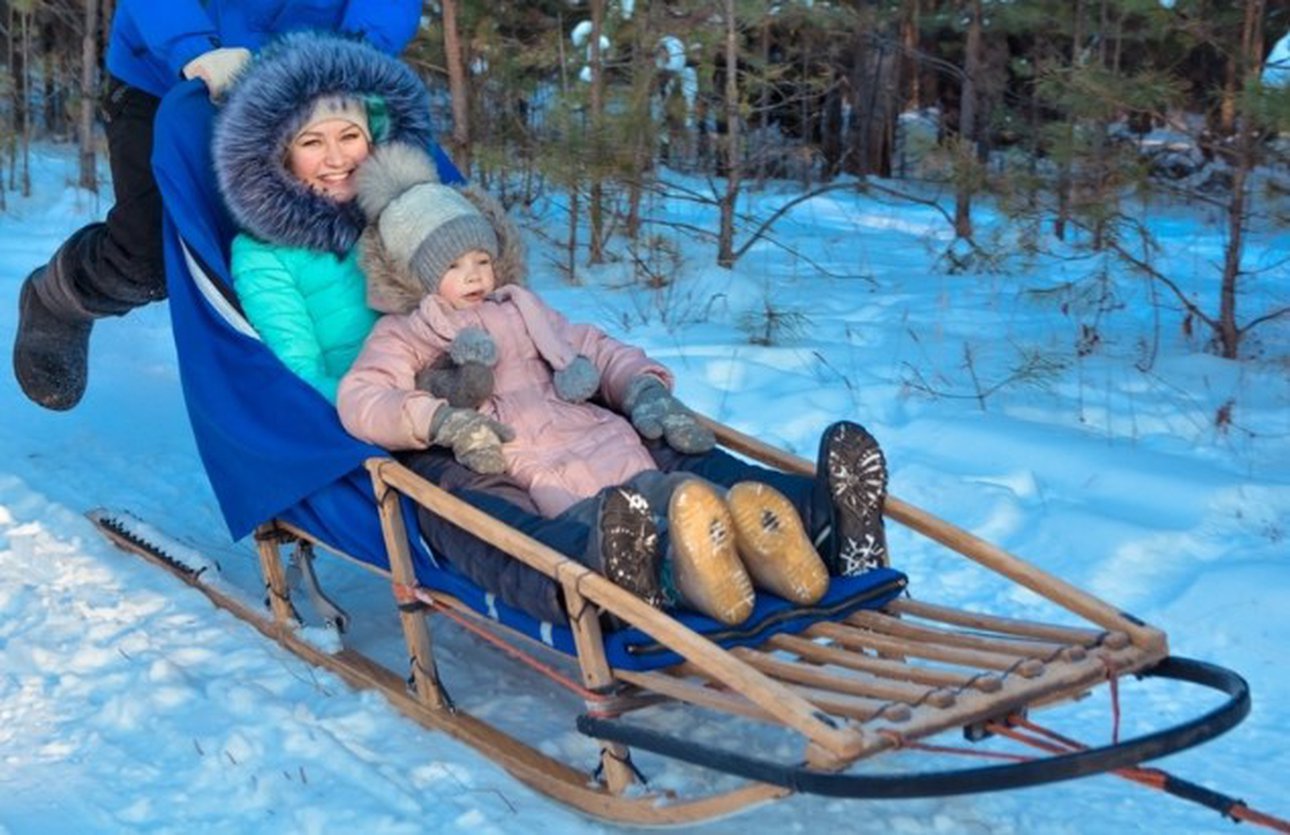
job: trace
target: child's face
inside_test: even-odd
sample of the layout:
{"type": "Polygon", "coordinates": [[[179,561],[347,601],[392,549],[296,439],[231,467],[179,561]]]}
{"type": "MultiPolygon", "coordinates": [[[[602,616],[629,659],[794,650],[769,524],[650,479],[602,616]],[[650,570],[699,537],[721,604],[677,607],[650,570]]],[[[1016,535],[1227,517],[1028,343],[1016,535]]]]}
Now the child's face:
{"type": "Polygon", "coordinates": [[[310,126],[293,139],[288,152],[287,166],[293,175],[311,189],[338,202],[347,202],[356,196],[355,172],[371,151],[364,131],[352,122],[342,119],[330,119],[310,126]]]}
{"type": "Polygon", "coordinates": [[[464,253],[451,264],[441,279],[437,292],[456,310],[468,308],[481,303],[485,297],[495,289],[495,276],[492,256],[485,251],[476,249],[464,253]]]}

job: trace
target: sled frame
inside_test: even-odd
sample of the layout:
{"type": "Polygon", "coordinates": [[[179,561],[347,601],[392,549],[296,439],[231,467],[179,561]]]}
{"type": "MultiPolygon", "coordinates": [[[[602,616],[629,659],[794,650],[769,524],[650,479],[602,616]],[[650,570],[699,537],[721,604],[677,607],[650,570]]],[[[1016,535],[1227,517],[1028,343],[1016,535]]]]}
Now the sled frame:
{"type": "MultiPolygon", "coordinates": [[[[1037,594],[1084,621],[1081,627],[1040,623],[954,609],[905,598],[831,622],[814,623],[800,635],[775,635],[756,648],[724,649],[588,569],[447,493],[392,459],[378,456],[366,462],[374,486],[390,568],[388,573],[361,560],[347,558],[391,581],[411,665],[410,688],[388,669],[345,649],[346,679],[391,693],[394,705],[421,723],[463,739],[532,787],[592,816],[624,823],[664,825],[702,821],[783,796],[819,775],[823,793],[848,793],[842,771],[855,762],[953,728],[978,729],[1032,709],[1078,698],[1119,677],[1151,670],[1169,657],[1166,634],[991,544],[893,496],[886,498],[885,516],[1037,594]],[[440,687],[427,616],[444,612],[515,639],[515,634],[448,595],[418,586],[401,501],[405,496],[549,576],[562,586],[577,650],[576,663],[587,712],[578,721],[579,728],[600,742],[600,763],[593,775],[556,760],[456,709],[440,687]],[[673,746],[616,724],[621,716],[658,702],[680,702],[777,726],[799,736],[803,745],[800,768],[777,785],[754,778],[735,789],[699,799],[678,799],[640,786],[627,740],[645,738],[666,754],[673,746]],[[605,658],[599,613],[611,613],[686,659],[673,667],[648,672],[614,669],[605,658]]],[[[298,617],[291,604],[278,546],[293,538],[348,557],[288,523],[263,525],[256,535],[277,638],[293,629],[298,617]]],[[[706,418],[723,446],[778,469],[811,476],[814,465],[706,418]]],[[[1168,750],[1195,745],[1239,722],[1244,712],[1232,722],[1168,750]]],[[[521,635],[535,653],[555,651],[521,635]]],[[[756,763],[746,773],[762,774],[764,764],[756,763]]]]}

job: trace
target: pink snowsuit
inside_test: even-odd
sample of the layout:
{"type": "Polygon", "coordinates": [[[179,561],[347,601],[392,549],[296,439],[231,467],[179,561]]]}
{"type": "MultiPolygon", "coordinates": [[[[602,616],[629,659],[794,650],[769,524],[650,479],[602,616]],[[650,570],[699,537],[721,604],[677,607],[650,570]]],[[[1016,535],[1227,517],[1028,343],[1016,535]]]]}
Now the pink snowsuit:
{"type": "Polygon", "coordinates": [[[653,374],[671,388],[671,374],[637,348],[620,343],[591,325],[572,324],[521,285],[506,285],[475,307],[455,311],[437,294],[427,294],[412,313],[385,315],[377,324],[338,390],[338,409],[345,428],[358,438],[392,450],[427,448],[432,417],[445,401],[415,387],[416,372],[440,359],[461,328],[481,327],[493,337],[497,350],[493,394],[479,410],[515,430],[516,438],[502,447],[509,476],[530,493],[541,513],[552,518],[578,501],[656,466],[632,424],[620,414],[591,402],[569,403],[558,397],[553,382],[553,371],[566,367],[578,354],[586,356],[600,371],[599,399],[619,410],[629,381],[641,373],[653,374]]]}

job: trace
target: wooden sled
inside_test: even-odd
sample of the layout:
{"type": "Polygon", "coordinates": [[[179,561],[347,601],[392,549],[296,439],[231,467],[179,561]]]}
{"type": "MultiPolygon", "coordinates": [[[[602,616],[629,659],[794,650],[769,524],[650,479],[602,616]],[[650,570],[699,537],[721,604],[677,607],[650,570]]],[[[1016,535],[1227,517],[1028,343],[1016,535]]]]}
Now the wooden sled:
{"type": "MultiPolygon", "coordinates": [[[[375,457],[367,463],[378,499],[390,572],[359,563],[391,581],[411,662],[410,680],[349,648],[329,655],[299,637],[280,549],[285,542],[333,550],[292,525],[263,525],[257,539],[272,616],[254,612],[188,573],[191,584],[312,663],[332,669],[355,686],[379,689],[403,712],[430,729],[443,731],[475,748],[526,784],[589,815],[622,823],[661,825],[689,823],[725,815],[797,791],[848,797],[912,797],[994,790],[1042,783],[1127,767],[1201,743],[1240,723],[1250,708],[1248,689],[1240,677],[1219,667],[1170,657],[1163,632],[908,503],[888,497],[886,516],[1049,600],[1082,620],[1081,626],[1040,623],[958,610],[905,598],[834,620],[822,619],[796,634],[774,634],[759,646],[724,649],[585,568],[444,492],[391,459],[375,457]],[[563,589],[576,649],[577,680],[567,682],[586,703],[576,727],[600,742],[600,762],[593,771],[562,762],[451,705],[441,686],[426,618],[435,615],[496,634],[501,627],[453,597],[417,585],[401,506],[405,495],[557,580],[563,589]],[[886,775],[852,765],[954,728],[979,736],[1036,708],[1064,702],[1133,674],[1184,680],[1225,693],[1223,704],[1194,720],[1126,742],[1020,763],[955,771],[886,775]],[[781,762],[668,734],[630,720],[635,713],[661,705],[678,705],[778,728],[800,745],[800,755],[781,762]],[[747,779],[703,797],[678,797],[642,786],[630,750],[645,750],[747,779]],[[684,659],[670,667],[642,672],[612,667],[604,653],[601,612],[611,613],[684,659]]],[[[722,445],[774,467],[809,475],[813,465],[711,421],[722,445]]],[[[119,544],[176,566],[163,555],[98,520],[119,544]]],[[[551,650],[521,638],[518,651],[540,657],[551,650]]]]}

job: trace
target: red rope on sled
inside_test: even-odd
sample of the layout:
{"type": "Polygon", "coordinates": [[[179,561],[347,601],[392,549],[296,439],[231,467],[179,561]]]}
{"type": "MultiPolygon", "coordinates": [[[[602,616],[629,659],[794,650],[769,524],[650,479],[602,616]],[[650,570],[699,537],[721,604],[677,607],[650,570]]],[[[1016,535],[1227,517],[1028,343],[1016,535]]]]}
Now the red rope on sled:
{"type": "MultiPolygon", "coordinates": [[[[1023,716],[1014,715],[1008,717],[1005,723],[987,723],[986,727],[989,731],[1053,754],[1069,753],[1087,749],[1087,746],[1031,721],[1023,716]],[[1015,729],[1022,728],[1036,735],[1035,737],[1015,729]]],[[[1155,767],[1128,767],[1110,772],[1114,775],[1150,788],[1177,794],[1170,786],[1183,782],[1169,773],[1155,767]]],[[[1252,809],[1244,801],[1234,800],[1222,813],[1235,821],[1254,823],[1282,833],[1290,833],[1290,821],[1252,809]]],[[[1119,715],[1117,709],[1115,722],[1117,737],[1119,715]]]]}
{"type": "Polygon", "coordinates": [[[444,615],[472,633],[493,645],[508,655],[549,678],[556,683],[574,692],[588,702],[597,703],[606,701],[611,697],[592,691],[551,666],[541,662],[506,642],[491,632],[446,606],[423,588],[393,582],[394,595],[400,606],[415,603],[419,603],[439,614],[444,615]]]}

